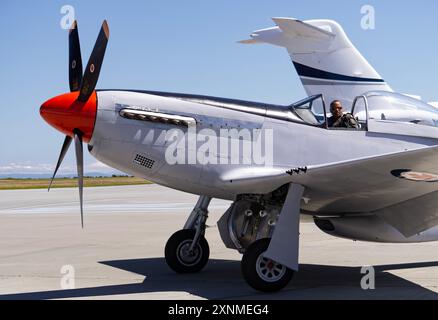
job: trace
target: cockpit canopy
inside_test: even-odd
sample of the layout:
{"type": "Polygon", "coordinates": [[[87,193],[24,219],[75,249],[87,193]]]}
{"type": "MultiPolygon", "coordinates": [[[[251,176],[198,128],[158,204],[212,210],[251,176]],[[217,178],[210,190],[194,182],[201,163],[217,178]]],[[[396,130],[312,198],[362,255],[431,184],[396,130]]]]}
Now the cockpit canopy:
{"type": "MultiPolygon", "coordinates": [[[[392,92],[380,91],[371,91],[355,98],[352,106],[344,106],[344,112],[350,112],[357,119],[362,130],[368,130],[369,121],[376,121],[381,123],[396,122],[401,123],[422,125],[438,127],[438,109],[420,100],[404,95],[392,92]]],[[[327,118],[331,116],[329,106],[326,106],[323,95],[314,95],[291,105],[290,109],[298,119],[310,125],[323,127],[327,127],[327,118]]]]}
{"type": "Polygon", "coordinates": [[[411,97],[404,95],[391,92],[381,91],[370,91],[359,97],[357,97],[351,111],[354,116],[358,118],[360,122],[366,122],[367,118],[371,120],[376,120],[402,122],[407,122],[421,125],[438,126],[438,109],[426,103],[411,97]]]}

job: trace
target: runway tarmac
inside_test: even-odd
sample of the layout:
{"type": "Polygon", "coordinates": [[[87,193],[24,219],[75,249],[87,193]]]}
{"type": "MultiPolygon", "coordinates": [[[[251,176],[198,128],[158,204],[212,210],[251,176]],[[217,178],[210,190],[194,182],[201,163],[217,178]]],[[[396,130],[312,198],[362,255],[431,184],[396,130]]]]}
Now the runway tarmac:
{"type": "Polygon", "coordinates": [[[211,205],[206,237],[210,245],[210,261],[202,273],[189,275],[177,275],[168,268],[164,260],[164,246],[169,236],[182,227],[196,200],[196,196],[183,193],[155,185],[86,188],[84,194],[85,228],[81,229],[77,189],[33,190],[0,191],[0,299],[254,299],[438,299],[438,243],[400,245],[364,243],[334,238],[319,231],[312,222],[301,222],[300,270],[286,289],[276,294],[261,294],[248,287],[240,273],[240,255],[236,252],[225,248],[220,239],[216,222],[229,205],[228,201],[214,200],[211,205]],[[361,288],[361,266],[375,266],[375,290],[365,290],[361,288]],[[65,273],[67,269],[74,280],[74,289],[66,289],[65,273]]]}

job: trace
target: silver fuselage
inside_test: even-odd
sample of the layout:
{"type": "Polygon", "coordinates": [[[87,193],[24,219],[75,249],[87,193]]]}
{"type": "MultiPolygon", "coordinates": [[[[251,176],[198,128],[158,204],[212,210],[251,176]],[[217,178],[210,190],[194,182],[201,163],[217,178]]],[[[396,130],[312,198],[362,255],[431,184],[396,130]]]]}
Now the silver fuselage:
{"type": "MultiPolygon", "coordinates": [[[[147,122],[123,118],[119,113],[122,108],[133,107],[169,114],[191,117],[197,120],[197,129],[207,128],[217,133],[222,128],[245,128],[267,130],[271,129],[273,133],[272,166],[280,168],[293,168],[327,164],[354,159],[416,149],[423,146],[430,146],[438,144],[438,140],[432,135],[426,137],[380,132],[341,130],[330,130],[292,121],[250,110],[251,106],[241,106],[242,111],[238,111],[239,106],[229,108],[229,103],[223,107],[194,99],[145,93],[128,91],[99,91],[98,96],[98,111],[93,135],[89,148],[93,156],[104,163],[126,173],[152,181],[159,184],[190,193],[207,195],[212,197],[233,200],[237,195],[250,193],[263,194],[270,192],[281,186],[281,181],[266,183],[251,180],[247,183],[234,184],[222,179],[228,172],[239,170],[253,170],[256,165],[243,162],[233,164],[222,158],[227,156],[217,151],[217,164],[206,163],[168,164],[165,159],[165,153],[169,143],[164,140],[167,131],[175,126],[167,124],[147,122]],[[133,160],[139,154],[155,162],[151,168],[141,165],[133,160]]],[[[317,212],[320,207],[326,204],[327,199],[315,199],[311,204],[303,205],[303,210],[317,212]]],[[[200,147],[201,142],[197,142],[196,148],[200,147]]],[[[400,125],[397,130],[402,132],[400,125]]]]}

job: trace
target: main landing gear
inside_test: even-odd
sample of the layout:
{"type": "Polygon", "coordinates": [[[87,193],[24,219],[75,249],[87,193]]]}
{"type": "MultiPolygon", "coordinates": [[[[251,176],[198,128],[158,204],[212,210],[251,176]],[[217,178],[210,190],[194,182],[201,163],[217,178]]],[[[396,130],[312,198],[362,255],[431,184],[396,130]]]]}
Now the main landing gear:
{"type": "Polygon", "coordinates": [[[205,237],[206,221],[208,217],[208,206],[212,198],[205,196],[201,196],[186,223],[183,229],[178,231],[171,236],[167,242],[165,248],[165,258],[168,265],[171,269],[178,273],[195,273],[201,271],[207,263],[209,258],[209,246],[205,237]]]}
{"type": "MultiPolygon", "coordinates": [[[[251,195],[237,199],[222,217],[218,223],[219,233],[227,248],[238,250],[243,256],[241,263],[241,270],[244,278],[251,287],[262,292],[274,292],[283,289],[290,281],[298,267],[299,231],[300,203],[305,189],[301,185],[290,184],[276,197],[269,196],[265,199],[251,195]]],[[[183,230],[178,231],[169,238],[165,248],[165,259],[170,268],[178,273],[193,273],[201,271],[207,263],[209,258],[209,247],[205,237],[206,221],[208,217],[208,207],[212,198],[201,195],[185,225],[183,230]]]]}

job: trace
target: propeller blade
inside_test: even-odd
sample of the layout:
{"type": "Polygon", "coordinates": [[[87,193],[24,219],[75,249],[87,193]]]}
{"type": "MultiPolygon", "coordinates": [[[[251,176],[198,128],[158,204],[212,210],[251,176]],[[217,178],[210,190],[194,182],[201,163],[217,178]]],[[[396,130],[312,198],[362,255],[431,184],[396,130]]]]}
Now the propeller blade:
{"type": "Polygon", "coordinates": [[[81,134],[79,132],[75,132],[74,135],[75,147],[76,155],[77,169],[78,179],[79,197],[80,201],[81,219],[81,223],[83,229],[83,174],[84,169],[83,160],[83,147],[81,134]]]}
{"type": "Polygon", "coordinates": [[[105,52],[109,37],[109,29],[106,19],[102,25],[100,32],[97,39],[83,76],[78,101],[86,102],[92,93],[96,86],[99,76],[105,53],[105,52]]]}
{"type": "Polygon", "coordinates": [[[71,92],[79,91],[81,85],[82,79],[83,70],[80,45],[77,23],[77,21],[74,21],[69,32],[69,83],[71,92]]]}
{"type": "Polygon", "coordinates": [[[70,136],[66,136],[62,146],[61,151],[59,156],[58,161],[56,165],[55,170],[51,179],[48,189],[49,192],[51,187],[51,186],[58,170],[65,156],[66,152],[67,152],[72,141],[72,139],[70,136]]]}

